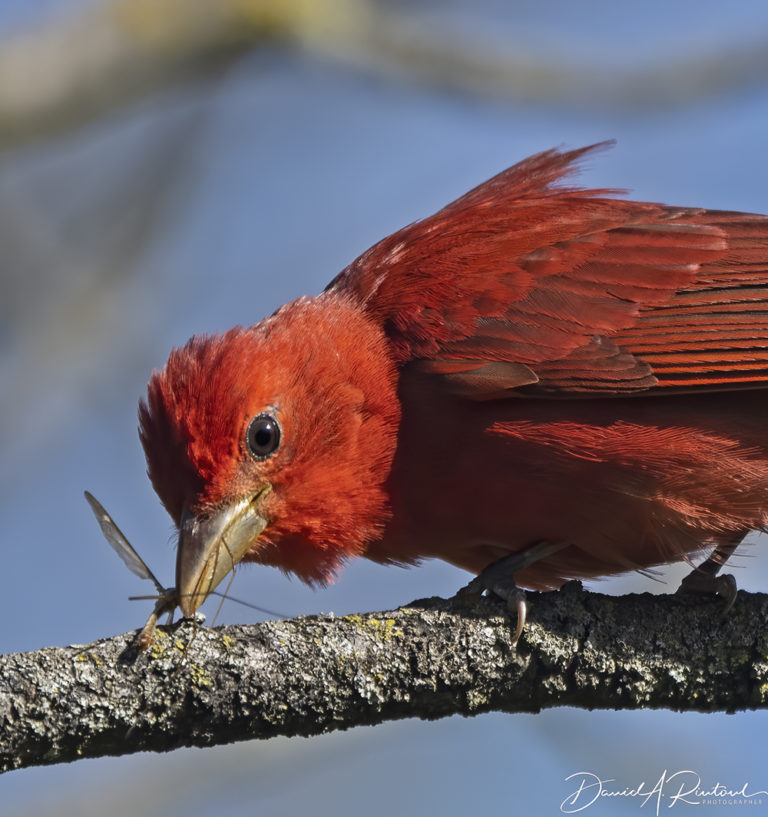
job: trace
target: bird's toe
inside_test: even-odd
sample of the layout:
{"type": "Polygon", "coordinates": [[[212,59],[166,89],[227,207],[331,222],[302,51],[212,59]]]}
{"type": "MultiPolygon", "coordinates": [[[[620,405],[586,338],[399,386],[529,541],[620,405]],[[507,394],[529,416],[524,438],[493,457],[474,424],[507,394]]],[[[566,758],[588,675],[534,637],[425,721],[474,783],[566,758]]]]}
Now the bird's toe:
{"type": "Polygon", "coordinates": [[[499,559],[489,565],[477,576],[457,592],[455,599],[464,602],[475,602],[485,593],[492,594],[504,600],[510,613],[516,613],[516,625],[513,644],[517,644],[525,625],[527,612],[525,591],[516,584],[515,576],[517,572],[566,547],[568,542],[539,541],[524,549],[499,559]]]}
{"type": "Polygon", "coordinates": [[[708,574],[694,569],[690,574],[683,579],[677,591],[678,594],[698,593],[715,594],[724,599],[726,603],[724,613],[728,612],[734,604],[738,590],[735,578],[730,574],[725,574],[718,576],[708,574]]]}

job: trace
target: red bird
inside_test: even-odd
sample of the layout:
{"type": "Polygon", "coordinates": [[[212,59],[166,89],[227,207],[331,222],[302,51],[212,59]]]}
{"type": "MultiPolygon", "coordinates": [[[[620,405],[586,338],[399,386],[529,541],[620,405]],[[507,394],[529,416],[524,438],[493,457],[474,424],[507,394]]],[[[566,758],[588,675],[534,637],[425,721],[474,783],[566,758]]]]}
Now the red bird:
{"type": "MultiPolygon", "coordinates": [[[[477,574],[504,556],[519,585],[536,589],[558,588],[567,579],[606,576],[712,553],[688,583],[732,595],[736,588],[715,573],[748,531],[767,526],[768,508],[768,216],[618,200],[611,190],[586,190],[561,184],[588,149],[537,154],[484,183],[435,214],[383,239],[355,260],[318,296],[297,299],[254,326],[192,339],[153,374],[140,413],[140,433],[153,486],[179,529],[176,581],[182,613],[191,614],[240,560],[274,565],[312,584],[328,582],[347,559],[361,555],[378,562],[408,564],[436,556],[477,574]]],[[[482,587],[500,584],[491,568],[482,587]]]]}

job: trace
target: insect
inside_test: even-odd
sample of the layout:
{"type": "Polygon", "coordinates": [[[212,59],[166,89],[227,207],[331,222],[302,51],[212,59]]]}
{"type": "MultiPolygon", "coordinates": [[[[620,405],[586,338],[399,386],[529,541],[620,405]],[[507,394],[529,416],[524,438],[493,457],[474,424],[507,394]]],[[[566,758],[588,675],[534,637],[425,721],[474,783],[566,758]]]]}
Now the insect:
{"type": "Polygon", "coordinates": [[[139,652],[145,651],[153,642],[158,618],[165,613],[169,613],[169,624],[172,623],[173,613],[178,604],[178,594],[175,587],[165,588],[130,543],[100,502],[89,492],[85,490],[84,494],[108,543],[132,572],[140,578],[151,580],[155,586],[158,594],[155,606],[136,640],[136,646],[139,652]]]}
{"type": "MultiPolygon", "coordinates": [[[[164,587],[125,536],[101,503],[89,492],[85,490],[84,495],[90,506],[106,540],[131,571],[140,578],[152,581],[157,591],[157,595],[147,596],[131,596],[132,600],[155,599],[156,605],[136,639],[137,650],[142,653],[153,643],[155,631],[159,617],[165,613],[169,614],[168,624],[172,623],[174,610],[179,604],[179,595],[175,587],[168,588],[164,587]]],[[[216,591],[212,593],[276,618],[287,618],[283,614],[216,591]]]]}

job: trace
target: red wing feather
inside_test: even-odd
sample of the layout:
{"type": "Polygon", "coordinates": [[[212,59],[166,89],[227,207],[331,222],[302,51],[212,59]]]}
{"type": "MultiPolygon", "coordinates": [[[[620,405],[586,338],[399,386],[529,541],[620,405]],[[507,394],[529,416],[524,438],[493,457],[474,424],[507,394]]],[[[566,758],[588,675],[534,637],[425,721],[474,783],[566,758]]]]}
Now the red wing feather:
{"type": "Polygon", "coordinates": [[[685,390],[696,389],[727,389],[731,387],[762,387],[768,383],[768,220],[766,216],[714,211],[691,211],[685,217],[692,223],[705,223],[722,231],[727,243],[721,258],[701,264],[694,283],[679,292],[665,305],[647,308],[642,311],[635,326],[618,334],[613,340],[650,363],[661,386],[685,390]]]}
{"type": "Polygon", "coordinates": [[[768,217],[681,208],[607,198],[608,191],[562,187],[557,183],[590,148],[563,153],[550,151],[534,156],[494,177],[432,216],[407,227],[377,243],[340,274],[328,288],[352,293],[385,329],[399,364],[414,360],[462,394],[477,399],[497,398],[512,389],[521,395],[579,396],[639,393],[655,387],[718,388],[768,382],[768,217]]]}

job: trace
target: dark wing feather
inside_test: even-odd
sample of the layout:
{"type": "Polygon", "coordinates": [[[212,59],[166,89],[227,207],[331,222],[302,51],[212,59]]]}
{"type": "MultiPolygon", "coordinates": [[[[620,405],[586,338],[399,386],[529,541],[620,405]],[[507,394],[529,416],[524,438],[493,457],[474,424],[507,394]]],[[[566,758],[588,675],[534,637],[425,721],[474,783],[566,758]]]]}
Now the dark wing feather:
{"type": "Polygon", "coordinates": [[[568,188],[556,184],[590,148],[564,153],[549,150],[508,169],[435,214],[380,241],[343,271],[328,288],[352,294],[386,331],[398,362],[420,361],[419,367],[443,378],[455,391],[475,399],[495,398],[506,394],[578,396],[639,393],[655,387],[723,388],[742,383],[759,385],[768,378],[768,221],[766,217],[679,208],[607,198],[609,191],[568,188]]]}
{"type": "Polygon", "coordinates": [[[714,390],[741,387],[753,388],[768,385],[768,216],[712,211],[681,211],[690,223],[702,223],[722,231],[727,247],[719,259],[701,264],[693,283],[675,294],[666,305],[643,308],[635,326],[618,333],[613,340],[651,365],[661,387],[683,390],[702,389],[714,390]]]}

